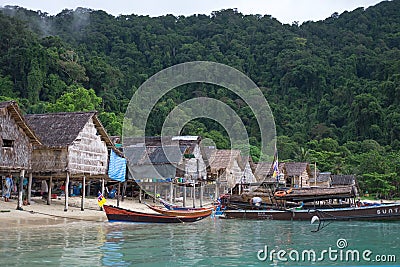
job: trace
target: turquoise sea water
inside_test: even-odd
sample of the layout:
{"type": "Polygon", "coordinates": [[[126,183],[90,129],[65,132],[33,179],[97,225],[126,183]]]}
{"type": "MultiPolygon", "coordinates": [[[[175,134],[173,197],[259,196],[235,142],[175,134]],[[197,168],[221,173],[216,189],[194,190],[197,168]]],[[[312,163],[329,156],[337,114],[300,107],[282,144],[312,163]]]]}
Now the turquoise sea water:
{"type": "Polygon", "coordinates": [[[228,220],[213,218],[208,218],[200,222],[189,224],[141,224],[76,222],[60,225],[8,230],[0,228],[0,266],[166,266],[262,266],[301,265],[306,266],[315,265],[400,265],[400,222],[335,222],[318,232],[310,232],[317,227],[307,222],[272,221],[228,220]],[[281,251],[281,261],[268,257],[262,262],[266,248],[269,254],[272,250],[281,251]],[[308,258],[311,249],[315,251],[316,259],[308,258]],[[367,250],[369,262],[363,259],[361,254],[367,250]],[[359,254],[360,260],[350,257],[357,250],[359,254]],[[377,255],[386,262],[375,261],[377,255]]]}

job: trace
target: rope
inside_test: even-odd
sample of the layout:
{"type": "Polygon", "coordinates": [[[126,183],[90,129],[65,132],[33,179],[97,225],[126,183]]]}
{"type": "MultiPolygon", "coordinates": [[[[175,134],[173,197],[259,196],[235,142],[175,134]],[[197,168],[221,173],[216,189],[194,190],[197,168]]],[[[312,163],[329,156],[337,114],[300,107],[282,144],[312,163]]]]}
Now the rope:
{"type": "Polygon", "coordinates": [[[67,219],[79,221],[83,221],[98,222],[103,222],[105,221],[96,220],[81,218],[76,218],[72,217],[62,216],[51,214],[39,212],[31,210],[21,210],[27,212],[28,212],[32,214],[39,214],[48,216],[53,217],[67,219]]]}

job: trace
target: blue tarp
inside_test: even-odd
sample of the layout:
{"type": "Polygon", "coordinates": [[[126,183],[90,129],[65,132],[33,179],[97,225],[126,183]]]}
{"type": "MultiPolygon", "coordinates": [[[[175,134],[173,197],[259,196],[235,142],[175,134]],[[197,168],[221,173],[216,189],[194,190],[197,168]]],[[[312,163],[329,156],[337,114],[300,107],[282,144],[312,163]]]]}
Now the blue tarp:
{"type": "Polygon", "coordinates": [[[118,182],[123,182],[125,181],[126,171],[126,159],[118,156],[113,150],[111,150],[109,166],[108,173],[109,177],[113,180],[120,181],[118,182]]]}

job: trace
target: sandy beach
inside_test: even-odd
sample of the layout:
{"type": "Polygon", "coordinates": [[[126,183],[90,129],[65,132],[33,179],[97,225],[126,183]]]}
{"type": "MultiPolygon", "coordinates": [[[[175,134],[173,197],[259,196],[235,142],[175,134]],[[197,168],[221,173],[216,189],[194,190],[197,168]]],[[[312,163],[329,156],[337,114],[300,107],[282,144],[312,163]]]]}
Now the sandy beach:
{"type": "MultiPolygon", "coordinates": [[[[24,205],[22,211],[16,209],[17,205],[17,199],[12,199],[8,202],[0,201],[0,220],[2,223],[2,228],[31,227],[38,227],[48,225],[60,224],[81,221],[90,221],[99,222],[108,221],[104,211],[101,211],[97,203],[97,198],[86,198],[85,201],[84,211],[81,210],[81,197],[70,197],[68,211],[64,211],[64,198],[58,199],[52,199],[51,205],[47,205],[46,201],[38,197],[36,198],[32,198],[31,205],[24,205]]],[[[137,199],[133,200],[130,198],[120,202],[120,207],[149,212],[153,212],[143,204],[139,203],[137,199]]],[[[107,199],[106,205],[116,205],[117,203],[116,199],[107,199]]],[[[146,202],[152,203],[151,199],[146,202]]]]}

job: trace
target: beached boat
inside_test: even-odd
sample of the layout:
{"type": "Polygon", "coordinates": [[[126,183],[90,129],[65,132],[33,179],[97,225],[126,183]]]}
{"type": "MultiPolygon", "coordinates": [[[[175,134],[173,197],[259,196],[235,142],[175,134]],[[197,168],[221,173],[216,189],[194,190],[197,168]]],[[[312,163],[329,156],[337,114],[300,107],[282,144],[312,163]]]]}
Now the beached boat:
{"type": "Polygon", "coordinates": [[[171,210],[177,210],[188,211],[203,210],[207,210],[211,208],[201,207],[196,208],[190,207],[184,207],[175,205],[168,202],[161,198],[158,198],[158,199],[160,202],[166,209],[171,210]]]}
{"type": "Polygon", "coordinates": [[[208,216],[212,214],[213,208],[208,208],[193,210],[169,210],[166,208],[156,206],[147,204],[148,203],[144,203],[148,208],[152,209],[152,210],[165,215],[174,216],[196,216],[194,215],[201,216],[208,216]]]}
{"type": "Polygon", "coordinates": [[[147,213],[135,211],[113,206],[105,205],[103,207],[109,222],[125,222],[148,223],[182,223],[195,222],[204,219],[210,215],[202,215],[180,216],[172,216],[160,214],[147,213]]]}
{"type": "Polygon", "coordinates": [[[297,208],[288,209],[246,210],[226,210],[224,213],[224,217],[230,219],[242,219],[275,220],[310,220],[316,215],[321,221],[344,220],[400,220],[400,203],[394,203],[392,204],[371,205],[367,206],[342,208],[303,209],[295,209],[297,208]]]}

